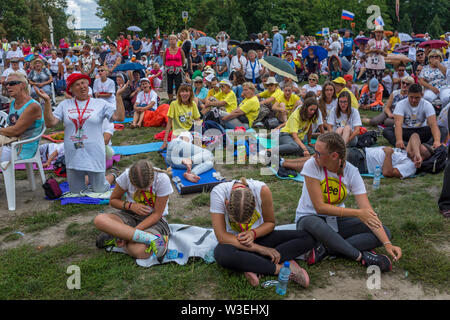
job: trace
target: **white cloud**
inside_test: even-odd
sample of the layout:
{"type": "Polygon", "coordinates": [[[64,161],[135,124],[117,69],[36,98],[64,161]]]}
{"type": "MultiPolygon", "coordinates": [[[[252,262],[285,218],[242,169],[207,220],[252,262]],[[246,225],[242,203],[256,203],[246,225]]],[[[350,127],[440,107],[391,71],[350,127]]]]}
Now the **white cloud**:
{"type": "Polygon", "coordinates": [[[97,3],[93,0],[68,0],[67,3],[68,7],[67,12],[69,14],[73,14],[76,18],[76,29],[83,28],[102,28],[105,24],[104,20],[101,19],[95,15],[97,8],[97,3]]]}

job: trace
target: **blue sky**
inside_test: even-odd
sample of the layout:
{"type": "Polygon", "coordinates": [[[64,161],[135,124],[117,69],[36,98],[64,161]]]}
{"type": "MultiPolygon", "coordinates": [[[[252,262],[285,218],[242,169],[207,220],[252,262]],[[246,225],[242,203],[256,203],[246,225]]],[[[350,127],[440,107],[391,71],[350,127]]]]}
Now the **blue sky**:
{"type": "Polygon", "coordinates": [[[95,15],[97,6],[96,0],[67,0],[68,7],[67,12],[69,14],[73,14],[76,18],[76,28],[101,28],[106,24],[103,20],[99,18],[95,15]]]}

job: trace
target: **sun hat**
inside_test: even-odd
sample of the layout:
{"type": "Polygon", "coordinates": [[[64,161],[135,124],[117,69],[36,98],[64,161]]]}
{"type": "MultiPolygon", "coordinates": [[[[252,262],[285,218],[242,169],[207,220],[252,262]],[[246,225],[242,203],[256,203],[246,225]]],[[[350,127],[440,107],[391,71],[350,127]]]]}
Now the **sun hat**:
{"type": "Polygon", "coordinates": [[[276,32],[274,31],[278,32],[279,31],[278,26],[273,26],[272,31],[272,32],[276,32]]]}
{"type": "Polygon", "coordinates": [[[401,81],[406,82],[411,84],[415,83],[414,78],[411,76],[406,76],[402,78],[401,77],[401,81]]]}
{"type": "Polygon", "coordinates": [[[220,84],[224,84],[230,87],[231,89],[232,87],[232,85],[230,81],[226,79],[224,79],[220,81],[219,84],[220,86],[220,84]]]}
{"type": "Polygon", "coordinates": [[[15,63],[20,61],[18,57],[14,57],[10,59],[10,62],[14,62],[15,63]]]}
{"type": "Polygon", "coordinates": [[[345,79],[341,77],[338,77],[331,82],[333,82],[337,84],[340,84],[345,85],[346,83],[345,79]]]}
{"type": "Polygon", "coordinates": [[[150,80],[147,78],[144,78],[140,79],[140,85],[142,82],[146,82],[150,83],[150,80]]]}
{"type": "Polygon", "coordinates": [[[194,82],[201,81],[203,82],[203,78],[200,76],[198,76],[193,79],[194,82]]]}
{"type": "Polygon", "coordinates": [[[265,83],[266,85],[273,84],[278,84],[276,85],[280,84],[276,81],[275,77],[269,77],[265,83]]]}
{"type": "Polygon", "coordinates": [[[77,73],[73,73],[66,79],[67,87],[66,92],[71,95],[70,87],[77,81],[81,79],[86,79],[89,81],[89,85],[91,84],[91,80],[89,76],[84,74],[77,73]]]}
{"type": "Polygon", "coordinates": [[[215,77],[214,74],[210,74],[206,76],[205,79],[207,82],[211,82],[214,77],[215,77]]]}
{"type": "Polygon", "coordinates": [[[378,25],[378,27],[377,25],[374,31],[375,32],[383,32],[384,30],[383,26],[378,25]]]}
{"type": "Polygon", "coordinates": [[[369,82],[369,88],[370,92],[375,93],[373,92],[377,92],[379,83],[377,79],[376,78],[372,78],[369,82]]]}

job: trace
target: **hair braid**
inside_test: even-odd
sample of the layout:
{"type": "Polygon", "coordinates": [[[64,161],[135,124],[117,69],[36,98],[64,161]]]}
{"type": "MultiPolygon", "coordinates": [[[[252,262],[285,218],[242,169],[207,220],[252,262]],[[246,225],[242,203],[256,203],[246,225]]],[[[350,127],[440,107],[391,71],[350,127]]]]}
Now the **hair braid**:
{"type": "MultiPolygon", "coordinates": [[[[229,208],[229,212],[235,221],[241,223],[250,220],[253,214],[256,204],[255,198],[253,194],[249,188],[240,188],[231,191],[230,197],[229,208]]],[[[245,178],[241,178],[240,181],[244,185],[248,186],[247,182],[245,178]]]]}

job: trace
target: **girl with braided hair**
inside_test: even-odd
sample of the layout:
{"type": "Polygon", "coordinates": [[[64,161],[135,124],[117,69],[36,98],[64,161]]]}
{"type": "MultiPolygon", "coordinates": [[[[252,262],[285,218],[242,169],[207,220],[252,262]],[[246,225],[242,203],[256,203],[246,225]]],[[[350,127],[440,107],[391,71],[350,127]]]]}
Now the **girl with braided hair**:
{"type": "Polygon", "coordinates": [[[392,245],[389,230],[383,226],[377,214],[371,206],[367,196],[365,186],[358,169],[346,160],[346,148],[344,140],[338,133],[328,132],[319,136],[315,146],[315,155],[305,163],[301,173],[306,178],[296,212],[296,219],[297,229],[307,231],[317,240],[316,246],[310,251],[307,261],[309,265],[319,262],[329,255],[342,255],[353,260],[360,262],[365,266],[378,265],[383,272],[391,270],[392,266],[390,259],[385,255],[375,254],[372,250],[383,245],[396,262],[402,255],[401,248],[392,245]],[[353,193],[359,209],[346,208],[344,202],[349,192],[353,193]]]}
{"type": "Polygon", "coordinates": [[[299,266],[293,259],[311,249],[314,244],[314,240],[307,232],[295,230],[274,230],[275,222],[273,203],[271,191],[263,182],[242,178],[241,180],[221,183],[211,190],[211,202],[210,209],[214,231],[219,243],[215,249],[214,254],[217,263],[223,267],[243,272],[245,276],[252,286],[259,286],[259,275],[278,275],[284,261],[290,261],[291,271],[291,278],[305,288],[309,285],[309,278],[307,272],[299,266]]]}
{"type": "Polygon", "coordinates": [[[167,250],[167,244],[170,230],[165,217],[168,213],[168,202],[169,196],[173,191],[167,172],[153,167],[151,163],[145,160],[139,160],[117,178],[115,188],[110,198],[111,207],[122,210],[114,213],[100,214],[94,220],[95,226],[104,233],[100,234],[96,242],[98,248],[113,246],[125,247],[126,252],[133,257],[140,259],[146,259],[153,253],[161,262],[167,250]],[[126,192],[125,202],[121,199],[126,192]]]}

